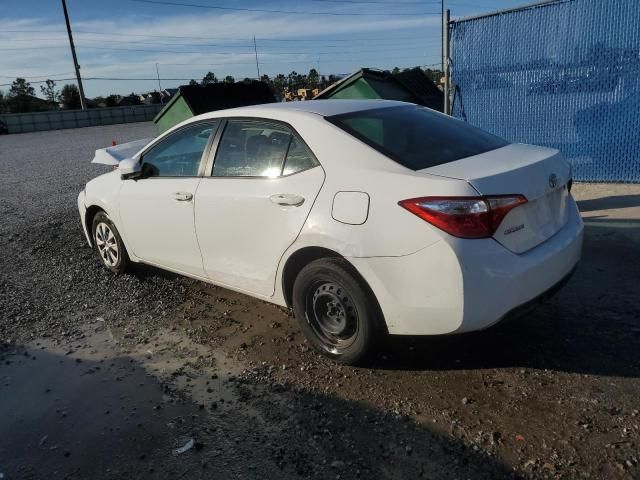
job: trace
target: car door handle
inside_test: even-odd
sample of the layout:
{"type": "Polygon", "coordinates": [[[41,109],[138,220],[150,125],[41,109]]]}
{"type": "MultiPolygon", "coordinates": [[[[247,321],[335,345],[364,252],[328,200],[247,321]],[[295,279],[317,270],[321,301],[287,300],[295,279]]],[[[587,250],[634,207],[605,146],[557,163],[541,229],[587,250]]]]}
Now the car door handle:
{"type": "Polygon", "coordinates": [[[174,200],[179,201],[191,201],[193,198],[193,194],[189,192],[176,192],[172,195],[174,196],[174,200]]]}
{"type": "Polygon", "coordinates": [[[304,203],[305,199],[303,196],[296,194],[274,194],[269,197],[272,203],[283,206],[300,206],[304,203]]]}

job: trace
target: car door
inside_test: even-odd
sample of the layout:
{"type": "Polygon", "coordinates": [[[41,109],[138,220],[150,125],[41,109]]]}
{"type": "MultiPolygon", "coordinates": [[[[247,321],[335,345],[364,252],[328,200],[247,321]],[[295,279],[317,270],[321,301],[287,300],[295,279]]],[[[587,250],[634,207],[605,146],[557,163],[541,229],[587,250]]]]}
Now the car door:
{"type": "Polygon", "coordinates": [[[142,177],[136,180],[130,179],[124,181],[120,194],[120,216],[128,248],[143,261],[173,270],[205,277],[200,250],[194,229],[194,196],[204,170],[204,161],[219,122],[209,121],[188,125],[170,134],[142,154],[141,159],[142,177]]]}
{"type": "Polygon", "coordinates": [[[210,175],[205,175],[197,190],[195,206],[196,231],[207,276],[216,283],[266,297],[273,295],[277,267],[283,253],[295,240],[301,230],[324,180],[324,172],[317,160],[299,135],[288,125],[268,120],[252,119],[229,119],[221,132],[210,175]]]}

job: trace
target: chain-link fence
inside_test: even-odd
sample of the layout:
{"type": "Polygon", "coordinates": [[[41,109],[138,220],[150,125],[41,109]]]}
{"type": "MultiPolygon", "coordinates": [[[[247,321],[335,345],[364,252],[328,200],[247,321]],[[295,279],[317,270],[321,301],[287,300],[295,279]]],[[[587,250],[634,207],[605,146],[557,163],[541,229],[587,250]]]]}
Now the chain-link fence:
{"type": "Polygon", "coordinates": [[[572,164],[576,181],[599,181],[640,182],[640,0],[558,0],[495,14],[456,21],[450,23],[453,114],[511,141],[543,145],[561,149],[572,164]]]}

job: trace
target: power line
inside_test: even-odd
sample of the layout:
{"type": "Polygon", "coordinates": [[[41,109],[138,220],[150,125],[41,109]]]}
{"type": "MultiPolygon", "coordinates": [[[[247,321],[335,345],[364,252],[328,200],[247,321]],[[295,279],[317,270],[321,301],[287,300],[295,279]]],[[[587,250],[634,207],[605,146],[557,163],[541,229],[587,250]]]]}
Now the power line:
{"type": "MultiPolygon", "coordinates": [[[[192,66],[215,67],[231,65],[255,65],[255,61],[247,61],[243,62],[205,63],[169,63],[157,62],[163,66],[192,66]]],[[[287,64],[291,65],[296,64],[315,64],[317,60],[275,60],[273,61],[261,61],[260,65],[278,65],[287,64]]],[[[332,62],[334,63],[356,63],[373,61],[380,62],[381,60],[379,56],[377,57],[363,57],[343,59],[338,59],[332,62]]],[[[415,60],[419,57],[415,55],[411,56],[394,57],[386,63],[391,63],[397,60],[415,60]]],[[[118,64],[118,66],[129,67],[127,68],[139,66],[141,64],[132,64],[127,63],[123,64],[118,64]]],[[[84,64],[87,66],[100,66],[103,64],[84,64]]],[[[439,63],[426,64],[429,65],[438,65],[439,63]]],[[[153,63],[149,62],[144,65],[150,65],[153,63]]],[[[435,58],[430,58],[426,60],[435,60],[435,58]]]]}
{"type": "MultiPolygon", "coordinates": [[[[118,32],[108,33],[75,29],[74,33],[79,34],[103,36],[131,37],[144,38],[160,38],[167,39],[171,38],[182,39],[213,40],[221,40],[225,41],[236,40],[252,41],[250,37],[220,37],[198,36],[182,36],[128,33],[118,32]]],[[[366,42],[375,41],[379,41],[381,37],[373,38],[322,38],[318,39],[300,38],[263,38],[257,37],[256,40],[260,42],[316,42],[320,41],[343,42],[357,42],[362,41],[366,42]]],[[[0,34],[5,33],[66,33],[61,30],[3,30],[0,34]]],[[[419,41],[423,37],[409,36],[393,37],[392,40],[408,40],[419,41]]],[[[437,32],[432,33],[437,34],[437,32]]]]}
{"type": "MultiPolygon", "coordinates": [[[[72,81],[77,79],[73,78],[63,78],[61,79],[50,79],[55,82],[68,81],[72,81]]],[[[28,83],[33,84],[39,84],[46,83],[46,79],[42,81],[31,81],[28,83]]],[[[10,86],[14,83],[7,83],[3,84],[0,84],[0,87],[5,86],[10,86]]]]}
{"type": "MultiPolygon", "coordinates": [[[[124,52],[137,52],[160,53],[221,55],[252,55],[255,53],[250,51],[242,52],[222,52],[200,51],[171,50],[153,49],[118,48],[118,47],[81,46],[81,49],[88,50],[102,50],[124,52]]],[[[373,51],[383,51],[388,52],[412,50],[421,50],[425,47],[419,46],[415,47],[403,47],[405,48],[396,47],[388,48],[380,47],[363,50],[355,50],[340,52],[295,51],[291,52],[268,52],[267,54],[271,56],[304,55],[314,54],[315,55],[336,55],[360,53],[367,53],[373,51]]],[[[66,46],[42,46],[38,47],[0,48],[0,51],[20,51],[31,50],[54,49],[66,49],[66,46]]]]}
{"type": "Polygon", "coordinates": [[[64,75],[69,75],[75,73],[74,71],[70,71],[72,72],[67,72],[57,73],[45,75],[27,75],[29,76],[21,75],[0,75],[0,78],[23,78],[27,79],[34,78],[46,78],[48,79],[53,76],[64,75]]]}
{"type": "Polygon", "coordinates": [[[66,31],[64,30],[3,30],[0,33],[66,33],[66,31]]]}
{"type": "Polygon", "coordinates": [[[449,2],[447,0],[447,5],[450,6],[454,6],[471,7],[479,9],[495,9],[504,8],[503,6],[487,5],[478,5],[465,3],[449,2]]]}
{"type": "Polygon", "coordinates": [[[438,2],[436,1],[427,2],[425,1],[392,1],[360,0],[308,0],[315,2],[331,3],[356,4],[367,4],[390,5],[418,5],[433,4],[438,2]]]}
{"type": "MultiPolygon", "coordinates": [[[[197,39],[202,40],[238,40],[251,41],[251,37],[225,37],[193,36],[175,36],[165,35],[143,34],[124,33],[120,32],[108,33],[97,32],[82,30],[76,30],[75,32],[84,34],[116,36],[120,37],[127,36],[157,38],[197,39]]],[[[338,42],[379,41],[381,37],[373,38],[322,38],[318,39],[302,38],[256,37],[256,40],[260,42],[316,42],[323,41],[338,42]]],[[[394,37],[389,40],[408,40],[419,41],[421,37],[407,36],[394,37]]]]}
{"type": "Polygon", "coordinates": [[[253,12],[262,13],[292,14],[311,15],[338,16],[405,16],[428,15],[437,15],[437,13],[431,12],[424,12],[402,13],[395,12],[387,13],[380,13],[376,12],[372,13],[331,12],[303,11],[294,11],[284,10],[232,7],[212,5],[207,5],[156,0],[129,0],[133,2],[155,4],[169,6],[178,6],[198,8],[209,9],[233,11],[253,12]]]}
{"type": "MultiPolygon", "coordinates": [[[[102,44],[152,45],[153,46],[162,45],[178,47],[210,47],[233,48],[253,48],[253,42],[245,44],[233,44],[217,43],[213,44],[205,43],[186,43],[164,42],[153,42],[107,39],[109,40],[97,39],[88,39],[82,38],[74,43],[82,42],[98,42],[102,44]]],[[[385,42],[368,42],[366,46],[379,46],[412,45],[429,39],[426,38],[422,39],[416,39],[385,42]]],[[[319,48],[338,48],[343,49],[349,47],[342,44],[325,44],[319,43],[311,45],[297,45],[296,48],[312,48],[317,50],[319,48]]],[[[63,39],[54,38],[32,38],[28,39],[9,39],[8,42],[32,42],[36,41],[49,42],[63,39]]],[[[272,49],[282,49],[291,48],[291,46],[283,45],[267,45],[261,44],[261,48],[272,49]]],[[[15,47],[18,48],[41,48],[36,46],[31,47],[15,47]]],[[[52,46],[44,45],[48,48],[53,48],[52,46]]]]}

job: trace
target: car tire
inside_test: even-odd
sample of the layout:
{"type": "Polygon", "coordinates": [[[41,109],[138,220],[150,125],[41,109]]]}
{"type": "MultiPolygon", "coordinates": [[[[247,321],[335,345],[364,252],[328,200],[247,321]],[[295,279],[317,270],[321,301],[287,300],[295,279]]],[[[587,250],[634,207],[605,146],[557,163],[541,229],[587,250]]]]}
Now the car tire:
{"type": "Polygon", "coordinates": [[[380,309],[371,290],[352,265],[343,258],[323,258],[309,263],[300,271],[295,280],[292,293],[293,311],[301,329],[313,347],[325,356],[345,364],[357,364],[363,362],[373,349],[384,330],[380,309]]]}
{"type": "Polygon", "coordinates": [[[119,274],[124,273],[129,266],[130,261],[123,241],[116,227],[109,217],[105,212],[98,212],[94,217],[92,223],[92,236],[95,249],[103,265],[114,273],[119,274]]]}

